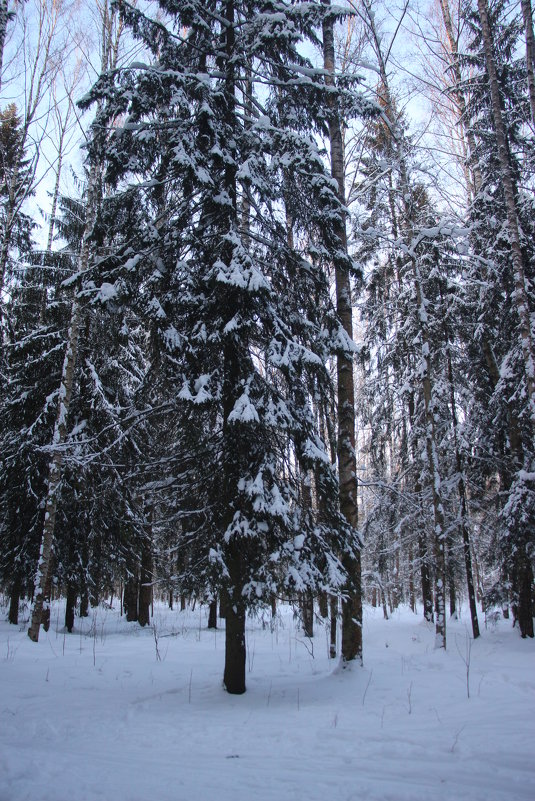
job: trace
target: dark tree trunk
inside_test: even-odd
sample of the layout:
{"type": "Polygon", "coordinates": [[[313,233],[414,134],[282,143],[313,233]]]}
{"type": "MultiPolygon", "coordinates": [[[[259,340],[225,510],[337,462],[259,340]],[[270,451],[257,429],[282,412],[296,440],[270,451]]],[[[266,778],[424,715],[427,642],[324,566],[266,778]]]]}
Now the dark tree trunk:
{"type": "Polygon", "coordinates": [[[8,616],[9,624],[18,625],[19,606],[21,591],[22,590],[21,577],[20,573],[17,571],[11,587],[10,596],[10,603],[8,616]]]}
{"type": "Polygon", "coordinates": [[[409,547],[408,556],[409,566],[408,564],[409,584],[409,601],[411,610],[416,614],[416,599],[414,578],[413,557],[413,549],[411,544],[409,547]]]}
{"type": "Polygon", "coordinates": [[[134,622],[138,620],[138,584],[139,584],[137,576],[129,576],[126,580],[124,586],[123,604],[127,621],[130,622],[134,622]]]}
{"type": "Polygon", "coordinates": [[[89,596],[85,582],[83,582],[82,589],[80,599],[80,617],[88,617],[89,613],[89,596]]]}
{"type": "Polygon", "coordinates": [[[217,608],[218,604],[217,601],[217,597],[210,602],[209,608],[208,625],[208,629],[217,629],[217,608]]]}
{"type": "Polygon", "coordinates": [[[74,626],[75,613],[75,609],[77,597],[77,591],[76,587],[73,583],[69,582],[67,589],[65,616],[65,626],[68,632],[71,634],[74,626]]]}
{"type": "Polygon", "coordinates": [[[272,618],[275,618],[277,613],[277,603],[275,595],[272,595],[271,600],[271,612],[272,618]]]}
{"type": "Polygon", "coordinates": [[[186,597],[183,593],[180,598],[180,607],[181,611],[185,611],[186,607],[186,597]]]}
{"type": "Polygon", "coordinates": [[[90,584],[90,597],[89,599],[91,608],[97,608],[100,602],[101,584],[101,559],[102,545],[100,537],[96,537],[93,543],[91,564],[92,562],[92,580],[90,584]]]}
{"type": "Polygon", "coordinates": [[[433,622],[433,608],[434,608],[428,557],[425,536],[422,532],[418,539],[420,567],[422,590],[422,596],[425,620],[433,622]]]}
{"type": "MultiPolygon", "coordinates": [[[[40,621],[44,631],[48,632],[50,625],[50,618],[51,612],[50,607],[52,591],[52,574],[54,567],[54,555],[52,551],[49,558],[49,568],[47,578],[43,588],[41,612],[40,621]]],[[[29,629],[28,632],[31,640],[35,641],[33,634],[34,629],[29,629]],[[30,630],[33,633],[30,635],[30,630]]],[[[32,616],[32,625],[34,625],[34,619],[32,616]]]]}
{"type": "Polygon", "coordinates": [[[138,621],[141,626],[149,625],[150,621],[150,614],[152,595],[152,587],[153,575],[152,564],[151,539],[149,535],[143,542],[141,560],[141,566],[139,588],[138,617],[138,621]]]}
{"type": "Polygon", "coordinates": [[[448,580],[449,606],[450,618],[457,619],[457,601],[455,581],[455,574],[453,560],[451,553],[452,544],[450,536],[448,538],[448,551],[447,574],[448,580]]]}
{"type": "Polygon", "coordinates": [[[242,694],[246,691],[245,678],[246,658],[245,625],[246,615],[244,605],[231,602],[229,598],[226,607],[225,665],[224,674],[224,685],[227,691],[232,694],[242,694]]]}
{"type": "Polygon", "coordinates": [[[327,619],[328,615],[328,597],[326,593],[322,592],[319,596],[318,600],[319,608],[319,614],[323,619],[327,619]]]}
{"type": "Polygon", "coordinates": [[[337,626],[338,604],[338,600],[336,596],[330,596],[330,642],[329,655],[331,659],[336,658],[337,652],[337,626]]]}
{"type": "Polygon", "coordinates": [[[516,618],[518,622],[522,638],[530,637],[534,638],[533,611],[533,572],[531,562],[529,558],[524,555],[518,571],[518,603],[516,611],[516,618]]]}
{"type": "Polygon", "coordinates": [[[314,634],[313,628],[314,614],[314,600],[311,592],[304,592],[301,597],[301,608],[303,625],[303,629],[305,636],[312,638],[314,634]]]}

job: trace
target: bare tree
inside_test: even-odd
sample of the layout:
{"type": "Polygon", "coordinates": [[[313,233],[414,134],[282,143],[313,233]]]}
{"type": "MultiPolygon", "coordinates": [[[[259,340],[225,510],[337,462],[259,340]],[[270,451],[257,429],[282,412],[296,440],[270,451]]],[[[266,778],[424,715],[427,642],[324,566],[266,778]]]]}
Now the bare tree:
{"type": "Polygon", "coordinates": [[[17,152],[14,158],[15,167],[10,174],[6,188],[0,235],[0,292],[4,285],[15,225],[23,205],[35,190],[39,153],[47,134],[47,128],[53,101],[51,89],[65,50],[67,33],[64,24],[68,7],[60,0],[35,0],[32,16],[24,10],[20,10],[21,61],[22,79],[13,78],[14,90],[22,83],[23,92],[20,102],[22,120],[17,152]],[[30,162],[25,168],[24,181],[20,178],[27,153],[30,162]]]}

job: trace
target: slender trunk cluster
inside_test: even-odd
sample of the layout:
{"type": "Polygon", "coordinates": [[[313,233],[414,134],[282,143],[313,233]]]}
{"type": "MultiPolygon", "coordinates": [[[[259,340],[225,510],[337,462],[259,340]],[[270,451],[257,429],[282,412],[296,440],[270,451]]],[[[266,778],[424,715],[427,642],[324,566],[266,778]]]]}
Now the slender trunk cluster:
{"type": "MultiPolygon", "coordinates": [[[[38,641],[43,610],[46,610],[49,600],[46,596],[47,581],[49,577],[56,517],[65,453],[65,446],[68,430],[68,417],[72,393],[82,317],[82,310],[79,298],[75,295],[71,309],[71,317],[59,391],[57,411],[52,441],[53,453],[48,472],[48,486],[45,504],[45,515],[35,582],[35,597],[28,635],[34,642],[38,641]]],[[[90,256],[90,241],[96,218],[100,172],[98,165],[92,165],[87,196],[86,219],[82,244],[77,267],[77,275],[81,275],[88,267],[90,256]]]]}

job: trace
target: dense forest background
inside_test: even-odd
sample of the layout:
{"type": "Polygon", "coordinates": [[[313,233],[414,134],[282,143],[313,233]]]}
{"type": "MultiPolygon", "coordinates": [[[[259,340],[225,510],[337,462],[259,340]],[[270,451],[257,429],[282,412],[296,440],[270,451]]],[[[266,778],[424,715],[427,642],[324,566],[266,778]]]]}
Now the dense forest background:
{"type": "Polygon", "coordinates": [[[344,665],[362,658],[362,603],[382,606],[385,618],[402,603],[435,622],[437,647],[446,647],[446,621],[468,600],[474,637],[479,636],[478,609],[510,616],[523,637],[533,637],[533,575],[535,516],[534,210],[535,48],[531,2],[491,2],[320,3],[230,0],[140,2],[0,1],[0,584],[10,600],[9,621],[18,624],[21,599],[33,599],[29,636],[37,641],[52,595],[66,597],[66,627],[110,595],[120,595],[128,620],[149,625],[151,597],[211,604],[210,626],[226,618],[225,686],[232,694],[245,691],[245,617],[249,610],[291,599],[300,610],[305,633],[312,635],[315,613],[331,620],[333,657],[340,650],[344,665]]]}

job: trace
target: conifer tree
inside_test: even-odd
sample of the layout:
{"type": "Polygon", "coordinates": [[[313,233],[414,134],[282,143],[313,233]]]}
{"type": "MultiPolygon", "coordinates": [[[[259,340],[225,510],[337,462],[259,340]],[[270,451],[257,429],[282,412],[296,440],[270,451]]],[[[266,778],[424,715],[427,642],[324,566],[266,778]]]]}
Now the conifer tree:
{"type": "MultiPolygon", "coordinates": [[[[132,237],[130,246],[109,262],[107,278],[125,300],[136,293],[158,343],[159,379],[176,398],[175,411],[184,434],[180,448],[187,473],[201,492],[177,480],[179,509],[196,509],[195,535],[183,528],[196,571],[222,599],[226,610],[225,686],[231,694],[245,691],[245,618],[248,607],[269,602],[280,587],[293,593],[342,588],[347,575],[337,555],[355,555],[359,546],[356,533],[338,512],[336,481],[314,414],[312,400],[332,391],[326,363],[338,351],[351,357],[352,344],[329,304],[326,265],[350,264],[335,235],[344,211],[312,134],[326,118],[324,77],[299,53],[298,45],[307,38],[313,40],[325,14],[321,5],[262,4],[249,0],[182,4],[167,0],[159,4],[169,18],[166,26],[125,3],[120,5],[126,24],[152,54],[153,63],[136,66],[118,82],[113,95],[106,91],[107,109],[99,123],[123,113],[125,121],[109,140],[107,180],[140,196],[147,221],[132,237]],[[300,470],[314,471],[323,503],[321,520],[315,521],[299,504],[300,470]],[[291,247],[280,211],[290,186],[295,243],[291,247]],[[192,466],[189,437],[203,460],[192,466]],[[136,189],[126,186],[137,177],[136,189]]],[[[105,90],[97,84],[91,96],[97,100],[105,90]]],[[[359,100],[350,99],[354,112],[359,100]]]]}

